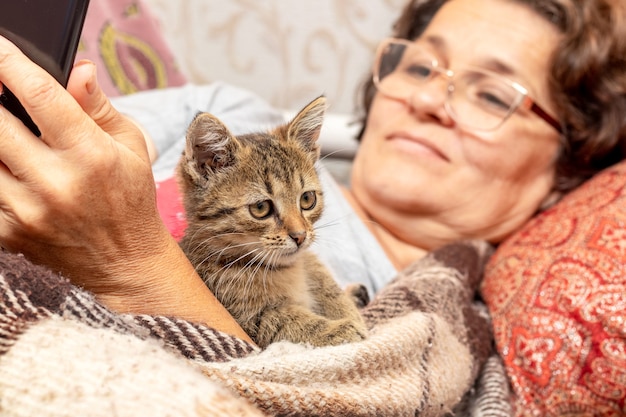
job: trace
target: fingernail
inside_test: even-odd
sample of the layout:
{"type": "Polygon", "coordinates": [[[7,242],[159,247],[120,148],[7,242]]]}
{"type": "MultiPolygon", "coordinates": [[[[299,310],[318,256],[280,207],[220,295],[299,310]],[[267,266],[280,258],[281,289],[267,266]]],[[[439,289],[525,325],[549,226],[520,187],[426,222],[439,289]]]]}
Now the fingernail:
{"type": "Polygon", "coordinates": [[[88,60],[80,60],[75,64],[75,68],[80,67],[82,71],[84,67],[84,71],[89,71],[90,73],[87,81],[85,85],[88,94],[92,94],[95,92],[98,85],[97,77],[96,66],[92,61],[88,60]]]}

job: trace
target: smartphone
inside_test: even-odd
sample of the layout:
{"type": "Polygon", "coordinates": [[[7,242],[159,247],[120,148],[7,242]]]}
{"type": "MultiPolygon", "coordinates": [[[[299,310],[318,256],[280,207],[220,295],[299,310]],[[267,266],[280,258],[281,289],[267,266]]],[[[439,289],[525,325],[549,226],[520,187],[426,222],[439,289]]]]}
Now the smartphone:
{"type": "MultiPolygon", "coordinates": [[[[65,88],[73,65],[88,6],[89,0],[4,0],[0,6],[0,34],[13,42],[32,60],[51,74],[65,88]]],[[[40,136],[40,131],[11,91],[5,86],[0,97],[0,103],[23,122],[35,135],[40,136]]]]}

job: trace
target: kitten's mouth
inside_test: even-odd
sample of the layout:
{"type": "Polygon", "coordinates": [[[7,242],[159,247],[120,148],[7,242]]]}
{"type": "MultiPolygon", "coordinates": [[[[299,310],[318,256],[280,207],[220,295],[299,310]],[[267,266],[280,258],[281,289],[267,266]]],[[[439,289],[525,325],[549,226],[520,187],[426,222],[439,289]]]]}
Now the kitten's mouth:
{"type": "Polygon", "coordinates": [[[273,265],[278,267],[283,266],[283,267],[292,265],[294,263],[301,252],[301,247],[297,248],[282,249],[278,251],[277,255],[273,256],[270,256],[269,260],[273,265]]]}
{"type": "Polygon", "coordinates": [[[281,258],[286,258],[290,259],[295,257],[301,253],[301,249],[303,248],[297,248],[293,249],[285,250],[282,254],[281,258]]]}
{"type": "Polygon", "coordinates": [[[305,248],[309,246],[307,243],[299,246],[282,246],[266,247],[258,251],[253,251],[245,255],[239,255],[233,254],[229,257],[223,257],[220,263],[224,264],[233,263],[242,265],[266,267],[276,269],[292,266],[296,261],[305,248]]]}

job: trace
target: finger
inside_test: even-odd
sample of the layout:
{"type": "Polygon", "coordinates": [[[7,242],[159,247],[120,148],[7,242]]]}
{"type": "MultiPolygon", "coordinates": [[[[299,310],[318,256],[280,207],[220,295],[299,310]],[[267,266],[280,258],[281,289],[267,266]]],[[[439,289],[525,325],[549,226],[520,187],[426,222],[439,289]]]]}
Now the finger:
{"type": "Polygon", "coordinates": [[[37,208],[38,204],[31,204],[33,195],[23,185],[18,178],[13,175],[6,165],[0,162],[0,241],[0,245],[10,249],[7,245],[12,236],[16,233],[18,225],[23,224],[33,224],[28,222],[24,223],[19,220],[28,217],[28,211],[37,208]]]}
{"type": "MultiPolygon", "coordinates": [[[[29,177],[30,169],[33,165],[40,166],[45,159],[47,147],[41,140],[32,134],[28,128],[5,108],[0,105],[0,164],[4,165],[8,170],[12,177],[23,180],[29,177]]],[[[5,194],[4,184],[0,183],[0,188],[5,194]]]]}
{"type": "Polygon", "coordinates": [[[81,140],[74,134],[66,134],[72,132],[85,132],[92,123],[84,114],[76,102],[54,78],[43,69],[32,62],[13,44],[4,37],[0,37],[0,79],[15,95],[31,117],[42,133],[42,139],[47,142],[50,146],[58,148],[67,148],[72,146],[76,140],[81,140]]]}
{"type": "Polygon", "coordinates": [[[145,140],[139,138],[137,126],[115,109],[106,95],[97,82],[96,66],[92,62],[84,60],[77,63],[70,74],[67,89],[81,107],[85,113],[91,117],[99,127],[109,134],[117,141],[132,149],[133,151],[142,153],[146,152],[145,140]]]}
{"type": "MultiPolygon", "coordinates": [[[[19,193],[19,185],[15,177],[7,165],[0,161],[0,208],[10,201],[15,198],[19,198],[18,191],[19,193]]],[[[1,208],[0,212],[2,212],[1,208]]]]}
{"type": "Polygon", "coordinates": [[[114,133],[120,129],[119,123],[125,124],[125,120],[121,120],[119,113],[115,110],[106,96],[97,83],[96,66],[89,61],[81,61],[74,66],[69,78],[67,89],[81,107],[103,130],[114,133]]]}

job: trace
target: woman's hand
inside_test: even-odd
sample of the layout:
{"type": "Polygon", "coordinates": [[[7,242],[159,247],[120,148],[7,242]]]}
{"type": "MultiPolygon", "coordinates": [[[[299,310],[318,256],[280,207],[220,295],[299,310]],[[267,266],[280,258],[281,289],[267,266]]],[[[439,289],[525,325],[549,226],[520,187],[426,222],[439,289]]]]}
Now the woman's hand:
{"type": "MultiPolygon", "coordinates": [[[[155,190],[145,143],[138,129],[114,110],[97,85],[94,64],[86,63],[77,66],[70,77],[67,92],[47,73],[33,64],[4,39],[0,39],[0,80],[13,91],[42,132],[41,138],[36,137],[18,120],[5,109],[0,110],[0,236],[3,246],[12,251],[22,252],[33,261],[47,265],[79,281],[92,279],[82,275],[101,274],[108,268],[114,268],[120,253],[139,250],[152,244],[155,236],[160,236],[161,226],[155,206],[155,190]]],[[[90,289],[99,286],[99,282],[89,282],[90,289]]]]}
{"type": "Polygon", "coordinates": [[[204,322],[242,337],[246,336],[203,284],[163,224],[156,209],[155,187],[145,140],[139,129],[114,109],[97,84],[94,64],[87,62],[79,63],[73,70],[66,90],[42,69],[32,63],[11,43],[0,37],[0,79],[18,98],[42,133],[41,138],[36,137],[16,118],[0,106],[0,245],[11,251],[24,253],[28,258],[62,273],[74,283],[91,291],[108,306],[119,311],[171,315],[204,322]]]}

